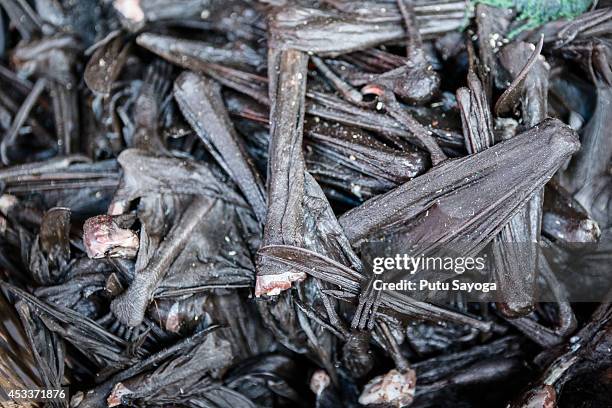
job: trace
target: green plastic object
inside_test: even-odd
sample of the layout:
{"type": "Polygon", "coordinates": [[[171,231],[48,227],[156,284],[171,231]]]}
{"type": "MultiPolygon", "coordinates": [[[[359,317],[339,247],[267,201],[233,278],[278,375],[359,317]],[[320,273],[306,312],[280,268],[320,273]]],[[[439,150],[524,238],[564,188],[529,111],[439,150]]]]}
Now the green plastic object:
{"type": "Polygon", "coordinates": [[[565,18],[572,18],[586,12],[592,4],[592,0],[474,0],[473,3],[478,4],[484,4],[496,7],[505,8],[515,8],[518,13],[518,20],[526,20],[526,23],[515,29],[507,35],[511,38],[525,30],[537,27],[547,22],[565,18]]]}

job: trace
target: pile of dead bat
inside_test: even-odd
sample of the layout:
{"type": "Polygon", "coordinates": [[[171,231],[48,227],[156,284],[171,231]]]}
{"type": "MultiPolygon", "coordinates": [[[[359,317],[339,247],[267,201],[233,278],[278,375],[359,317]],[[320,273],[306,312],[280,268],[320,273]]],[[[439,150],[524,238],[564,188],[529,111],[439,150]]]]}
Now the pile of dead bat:
{"type": "Polygon", "coordinates": [[[516,11],[463,0],[111,0],[0,0],[0,161],[0,397],[14,389],[69,387],[69,398],[46,403],[55,407],[356,407],[365,405],[399,407],[612,407],[612,300],[609,293],[612,254],[612,10],[602,0],[577,17],[556,20],[516,35],[516,11]],[[377,291],[360,255],[365,243],[389,239],[425,254],[450,244],[469,257],[498,242],[489,270],[502,292],[498,302],[466,302],[460,298],[443,305],[418,301],[400,292],[377,291]],[[574,259],[569,276],[603,301],[598,304],[572,302],[572,292],[552,273],[574,259]],[[527,293],[533,285],[553,293],[555,302],[537,303],[527,293]],[[536,249],[513,251],[512,243],[542,244],[552,249],[546,255],[536,249]],[[571,251],[583,244],[579,258],[571,251]]]}

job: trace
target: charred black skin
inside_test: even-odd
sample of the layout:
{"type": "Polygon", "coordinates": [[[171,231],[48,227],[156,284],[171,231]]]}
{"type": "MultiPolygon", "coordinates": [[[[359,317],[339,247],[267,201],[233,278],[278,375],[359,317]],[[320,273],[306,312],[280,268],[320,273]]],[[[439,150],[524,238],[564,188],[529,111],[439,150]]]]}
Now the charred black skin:
{"type": "Polygon", "coordinates": [[[370,335],[362,332],[351,332],[342,349],[342,360],[343,364],[351,373],[356,378],[361,378],[370,372],[374,365],[374,358],[369,348],[370,335]]]}
{"type": "Polygon", "coordinates": [[[263,223],[265,216],[266,207],[264,187],[260,177],[246,153],[242,143],[232,126],[228,113],[224,110],[220,87],[216,82],[210,81],[193,74],[185,73],[177,79],[174,92],[184,115],[208,146],[218,162],[232,177],[236,183],[241,189],[259,221],[263,223]]]}
{"type": "Polygon", "coordinates": [[[0,186],[0,371],[8,388],[55,389],[69,385],[69,401],[52,401],[46,406],[92,408],[115,406],[358,408],[359,401],[392,399],[385,406],[551,408],[555,406],[612,406],[611,395],[606,395],[612,363],[612,299],[608,293],[612,215],[610,114],[612,110],[612,11],[606,2],[593,2],[591,10],[573,18],[564,17],[508,38],[519,24],[517,10],[461,0],[227,0],[79,0],[0,0],[0,186]],[[383,242],[397,254],[409,247],[427,257],[451,245],[470,258],[492,245],[490,277],[498,283],[497,299],[453,296],[450,303],[420,301],[403,292],[373,289],[375,280],[388,278],[368,273],[366,260],[369,241],[383,242]],[[580,292],[598,296],[600,303],[574,302],[580,292]],[[569,273],[571,285],[557,271],[569,273]],[[533,288],[546,303],[530,295],[533,288]]]}
{"type": "Polygon", "coordinates": [[[542,227],[542,231],[546,236],[555,241],[567,244],[574,243],[593,243],[598,242],[601,232],[597,223],[591,218],[583,207],[562,187],[556,183],[551,182],[546,186],[544,200],[542,227]]]}
{"type": "Polygon", "coordinates": [[[145,270],[135,276],[135,280],[130,284],[129,288],[112,302],[111,309],[113,313],[121,323],[131,327],[139,326],[143,321],[147,306],[151,300],[154,291],[189,238],[193,230],[213,205],[209,199],[196,197],[182,216],[181,221],[173,227],[161,245],[156,256],[150,261],[145,270]]]}

